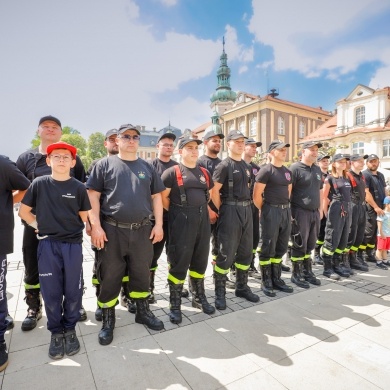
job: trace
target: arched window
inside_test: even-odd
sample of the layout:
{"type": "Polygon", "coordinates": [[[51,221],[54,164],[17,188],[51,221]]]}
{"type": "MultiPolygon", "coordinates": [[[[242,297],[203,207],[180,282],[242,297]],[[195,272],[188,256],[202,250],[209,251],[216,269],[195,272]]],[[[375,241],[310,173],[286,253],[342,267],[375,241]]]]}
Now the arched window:
{"type": "Polygon", "coordinates": [[[250,120],[250,135],[253,136],[257,136],[257,119],[258,118],[254,117],[250,120]]]}
{"type": "Polygon", "coordinates": [[[278,134],[281,135],[285,135],[285,128],[284,119],[281,117],[279,117],[278,120],[278,134]]]}
{"type": "Polygon", "coordinates": [[[304,138],[306,134],[306,127],[304,122],[303,124],[302,120],[299,124],[299,133],[298,135],[300,139],[304,138]]]}
{"type": "Polygon", "coordinates": [[[365,123],[365,107],[363,106],[359,107],[357,107],[355,113],[355,124],[358,125],[364,125],[365,123]]]}

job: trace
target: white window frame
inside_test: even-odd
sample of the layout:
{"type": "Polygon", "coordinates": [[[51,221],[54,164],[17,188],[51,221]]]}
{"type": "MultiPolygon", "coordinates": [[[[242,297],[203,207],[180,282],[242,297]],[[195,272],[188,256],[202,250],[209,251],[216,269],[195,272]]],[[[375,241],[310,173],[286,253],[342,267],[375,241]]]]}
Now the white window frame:
{"type": "Polygon", "coordinates": [[[306,127],[304,122],[300,121],[299,125],[299,129],[298,136],[300,139],[304,138],[306,134],[306,127]]]}
{"type": "Polygon", "coordinates": [[[390,139],[387,139],[382,141],[382,150],[383,154],[382,157],[390,157],[390,139]]]}
{"type": "Polygon", "coordinates": [[[364,125],[365,123],[365,106],[360,106],[355,109],[355,124],[358,125],[364,125]]]}
{"type": "Polygon", "coordinates": [[[278,135],[285,135],[285,125],[284,120],[280,115],[278,118],[278,127],[277,131],[278,135]]]}
{"type": "Polygon", "coordinates": [[[258,118],[254,117],[250,120],[250,136],[257,136],[257,119],[258,118]]]}
{"type": "Polygon", "coordinates": [[[352,154],[355,154],[364,155],[364,142],[353,142],[351,146],[351,150],[352,154]]]}

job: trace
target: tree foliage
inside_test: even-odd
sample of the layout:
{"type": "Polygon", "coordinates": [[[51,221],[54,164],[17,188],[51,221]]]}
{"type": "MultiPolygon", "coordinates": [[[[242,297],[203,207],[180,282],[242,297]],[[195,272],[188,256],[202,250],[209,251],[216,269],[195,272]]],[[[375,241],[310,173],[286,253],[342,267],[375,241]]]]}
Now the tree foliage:
{"type": "Polygon", "coordinates": [[[77,149],[77,153],[80,157],[86,155],[87,143],[85,139],[79,134],[71,133],[67,134],[63,134],[61,138],[61,141],[68,143],[76,147],[77,149]]]}
{"type": "Polygon", "coordinates": [[[107,152],[105,146],[104,148],[104,143],[105,137],[102,133],[98,132],[97,132],[90,135],[87,142],[87,156],[92,159],[91,160],[91,161],[106,156],[107,152]]]}

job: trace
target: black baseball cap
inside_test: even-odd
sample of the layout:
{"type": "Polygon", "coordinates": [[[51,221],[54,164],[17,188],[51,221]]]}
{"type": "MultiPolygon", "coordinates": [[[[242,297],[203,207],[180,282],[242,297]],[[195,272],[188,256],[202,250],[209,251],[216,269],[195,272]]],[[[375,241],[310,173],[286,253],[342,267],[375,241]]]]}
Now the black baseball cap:
{"type": "Polygon", "coordinates": [[[227,141],[234,140],[241,138],[243,138],[247,139],[247,137],[242,133],[238,130],[232,130],[228,133],[227,137],[227,141]]]}
{"type": "Polygon", "coordinates": [[[207,140],[215,136],[217,136],[221,139],[223,139],[225,138],[224,134],[220,133],[216,133],[212,130],[210,130],[204,134],[203,139],[203,140],[207,140]]]}
{"type": "Polygon", "coordinates": [[[354,154],[350,156],[350,160],[352,161],[356,161],[360,159],[367,159],[368,157],[368,155],[367,155],[354,154]]]}
{"type": "Polygon", "coordinates": [[[61,123],[59,119],[53,116],[49,115],[47,116],[45,116],[41,118],[39,122],[39,127],[43,122],[47,121],[51,121],[54,122],[59,126],[62,128],[62,127],[61,123]]]}
{"type": "Polygon", "coordinates": [[[159,143],[162,139],[167,138],[168,138],[174,141],[176,140],[176,135],[172,133],[170,133],[168,132],[163,134],[158,138],[157,143],[159,143]]]}
{"type": "Polygon", "coordinates": [[[110,129],[112,130],[108,130],[105,135],[105,139],[107,139],[111,136],[113,135],[117,136],[118,134],[118,130],[116,129],[110,129]]]}
{"type": "Polygon", "coordinates": [[[326,155],[320,154],[317,158],[317,162],[319,162],[323,160],[324,159],[329,159],[330,157],[331,156],[324,154],[326,155]]]}
{"type": "Polygon", "coordinates": [[[245,145],[251,145],[255,144],[257,146],[255,147],[259,147],[262,146],[262,142],[258,141],[256,141],[252,138],[249,138],[245,140],[245,145]]]}
{"type": "Polygon", "coordinates": [[[368,162],[369,161],[370,161],[374,159],[378,159],[379,161],[379,157],[375,154],[371,154],[366,157],[368,162]]]}
{"type": "Polygon", "coordinates": [[[131,124],[124,124],[119,127],[118,134],[122,134],[124,132],[128,130],[133,130],[137,132],[139,136],[141,134],[139,130],[136,126],[134,126],[131,124]]]}
{"type": "Polygon", "coordinates": [[[316,145],[317,145],[319,149],[320,148],[324,145],[318,141],[313,141],[315,140],[311,141],[308,141],[304,143],[303,142],[302,149],[306,149],[316,145]]]}
{"type": "Polygon", "coordinates": [[[275,149],[280,149],[286,147],[290,147],[290,144],[284,142],[280,140],[275,140],[273,141],[272,141],[268,148],[267,152],[269,153],[271,151],[275,149]]]}
{"type": "Polygon", "coordinates": [[[198,146],[199,145],[203,143],[202,142],[200,139],[189,137],[181,137],[183,138],[179,138],[178,147],[178,149],[183,149],[184,146],[191,142],[196,142],[198,146]]]}
{"type": "Polygon", "coordinates": [[[348,154],[335,154],[332,159],[332,163],[338,161],[343,160],[341,159],[346,159],[348,162],[350,159],[350,155],[348,154]]]}

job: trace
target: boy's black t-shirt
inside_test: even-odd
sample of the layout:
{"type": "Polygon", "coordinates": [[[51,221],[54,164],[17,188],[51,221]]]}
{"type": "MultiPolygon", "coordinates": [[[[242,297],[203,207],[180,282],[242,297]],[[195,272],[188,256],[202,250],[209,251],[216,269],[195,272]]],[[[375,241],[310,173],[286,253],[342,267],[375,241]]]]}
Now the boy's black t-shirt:
{"type": "MultiPolygon", "coordinates": [[[[198,207],[205,204],[207,201],[207,190],[208,190],[206,177],[201,169],[197,166],[194,168],[189,168],[181,164],[179,166],[182,174],[184,189],[187,199],[188,206],[193,206],[198,207]]],[[[172,189],[169,196],[171,203],[181,205],[180,192],[174,167],[171,167],[164,172],[162,176],[163,183],[166,187],[172,189]]],[[[210,174],[209,179],[210,190],[214,186],[210,174]]]]}
{"type": "Polygon", "coordinates": [[[50,239],[72,243],[82,243],[84,224],[79,215],[79,211],[89,211],[91,207],[85,186],[80,182],[73,178],[63,181],[54,180],[51,176],[47,175],[35,179],[27,191],[22,201],[22,203],[35,209],[40,237],[47,235],[50,239]]]}

